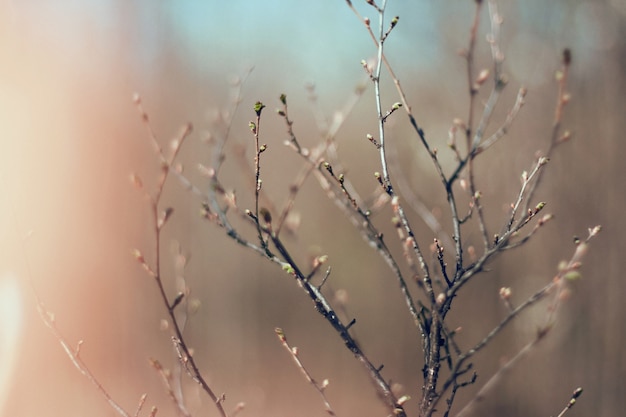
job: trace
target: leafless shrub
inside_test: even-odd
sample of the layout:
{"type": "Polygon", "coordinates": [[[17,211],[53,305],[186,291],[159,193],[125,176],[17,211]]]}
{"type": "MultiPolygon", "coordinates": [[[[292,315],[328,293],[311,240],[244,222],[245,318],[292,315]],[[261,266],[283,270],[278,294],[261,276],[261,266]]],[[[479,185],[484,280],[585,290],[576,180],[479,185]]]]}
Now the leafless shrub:
{"type": "MultiPolygon", "coordinates": [[[[288,136],[285,144],[303,164],[290,186],[286,202],[281,207],[266,193],[264,157],[276,145],[264,143],[264,126],[277,120],[267,115],[266,105],[260,102],[240,108],[242,82],[236,84],[237,96],[221,125],[223,129],[210,139],[211,159],[199,166],[207,184],[193,184],[175,158],[193,132],[190,124],[164,149],[157,138],[138,96],[135,101],[156,153],[160,171],[155,191],[146,190],[138,174],[131,181],[148,199],[155,245],[149,250],[136,250],[133,255],[157,286],[172,334],[172,344],[182,370],[204,390],[220,416],[234,415],[244,408],[243,404],[226,407],[225,397],[208,384],[184,335],[191,303],[185,281],[180,279],[177,294],[167,294],[162,271],[162,232],[175,210],[161,200],[167,179],[173,176],[197,199],[203,218],[232,240],[282,269],[308,296],[316,312],[320,314],[366,371],[391,416],[451,414],[458,390],[478,381],[472,360],[524,311],[546,298],[548,307],[534,337],[481,386],[474,398],[455,414],[459,416],[469,415],[475,407],[515,364],[550,333],[570,281],[576,279],[590,240],[598,234],[600,226],[589,228],[587,237],[576,241],[570,261],[561,263],[551,279],[523,302],[513,303],[513,288],[501,287],[499,296],[507,312],[498,324],[475,345],[463,346],[456,339],[460,325],[447,319],[457,299],[464,297],[461,290],[501,254],[530,242],[553,217],[545,209],[547,203],[535,199],[536,190],[557,147],[569,140],[572,135],[561,127],[563,110],[570,98],[566,88],[572,52],[565,50],[556,77],[558,88],[553,126],[546,134],[547,147],[521,174],[521,185],[508,196],[510,207],[504,223],[487,218],[481,194],[481,180],[475,168],[483,154],[506,135],[524,104],[527,89],[520,87],[503,120],[496,120],[494,113],[504,88],[510,88],[501,68],[505,57],[500,45],[501,18],[494,0],[476,2],[467,48],[461,54],[466,63],[468,105],[466,117],[454,120],[449,131],[448,149],[438,150],[427,138],[427,130],[412,108],[385,52],[385,44],[393,40],[394,28],[401,23],[400,17],[385,17],[386,1],[366,1],[378,17],[377,23],[362,15],[350,0],[345,1],[364,26],[376,49],[376,60],[360,63],[374,90],[376,131],[367,133],[361,142],[379,154],[380,165],[372,170],[372,182],[377,187],[373,195],[363,196],[343,167],[337,151],[337,131],[365,90],[358,87],[337,122],[327,127],[323,140],[312,148],[302,146],[285,94],[278,96],[276,113],[284,124],[288,136]],[[417,334],[421,337],[423,360],[423,386],[405,388],[406,395],[397,393],[381,366],[374,363],[352,332],[356,321],[345,314],[345,294],[331,289],[332,273],[326,254],[305,261],[292,254],[287,236],[298,234],[298,219],[294,207],[306,180],[313,178],[389,268],[389,279],[395,279],[417,334]],[[447,202],[448,213],[442,221],[431,214],[428,203],[411,194],[405,179],[392,173],[388,133],[388,120],[407,117],[413,134],[429,157],[447,202]],[[234,156],[242,161],[241,169],[251,180],[252,207],[241,207],[221,167],[230,155],[228,141],[235,111],[248,112],[252,119],[249,124],[255,158],[247,162],[244,152],[234,156]],[[481,9],[488,7],[490,28],[487,38],[491,54],[491,69],[480,69],[475,61],[481,9]],[[397,102],[386,108],[381,81],[386,76],[395,83],[397,102]],[[415,213],[432,232],[431,236],[418,236],[408,213],[415,213]],[[465,245],[466,230],[479,229],[482,243],[479,247],[465,245]],[[390,217],[398,236],[384,236],[379,225],[390,217]],[[450,170],[439,161],[443,151],[453,153],[456,162],[450,170]],[[478,93],[487,89],[486,101],[481,104],[478,93]],[[442,222],[449,222],[452,233],[448,234],[442,222]],[[392,246],[389,239],[399,239],[392,246]]],[[[317,381],[282,328],[276,328],[277,338],[321,398],[321,405],[329,415],[337,415],[327,395],[328,380],[317,381]]],[[[42,318],[52,328],[75,366],[95,384],[120,416],[140,415],[146,396],[133,415],[114,402],[79,357],[80,349],[72,349],[55,327],[53,316],[41,305],[42,318]]],[[[180,415],[189,415],[180,379],[175,379],[156,359],[150,362],[164,381],[167,392],[180,415]]],[[[577,389],[560,416],[573,406],[582,390],[577,389]]],[[[183,271],[186,259],[180,252],[175,264],[183,271]]]]}

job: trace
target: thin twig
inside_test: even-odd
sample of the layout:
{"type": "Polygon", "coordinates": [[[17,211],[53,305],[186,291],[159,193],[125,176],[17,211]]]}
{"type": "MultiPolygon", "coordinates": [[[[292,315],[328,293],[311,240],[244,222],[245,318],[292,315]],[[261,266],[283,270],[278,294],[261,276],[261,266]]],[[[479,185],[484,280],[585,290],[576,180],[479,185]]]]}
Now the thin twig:
{"type": "Polygon", "coordinates": [[[80,356],[80,351],[83,341],[79,341],[75,349],[71,347],[56,325],[53,313],[47,310],[45,306],[36,294],[38,312],[44,323],[52,332],[63,348],[70,360],[77,370],[91,382],[117,414],[124,417],[132,416],[116,402],[98,380],[92,373],[87,365],[85,364],[80,356]]]}
{"type": "MultiPolygon", "coordinates": [[[[555,114],[548,148],[545,154],[546,158],[551,158],[556,146],[570,139],[570,133],[566,131],[560,136],[563,112],[564,108],[571,98],[567,92],[567,83],[570,64],[571,66],[571,52],[568,48],[563,51],[562,64],[562,68],[557,74],[558,89],[555,110],[555,114]]],[[[532,199],[542,180],[543,176],[541,173],[529,190],[527,200],[523,210],[526,211],[531,203],[532,199]]]]}
{"type": "Polygon", "coordinates": [[[482,83],[474,80],[474,60],[473,62],[476,42],[477,32],[480,20],[480,14],[482,7],[482,2],[476,1],[475,6],[474,19],[470,30],[469,45],[466,54],[467,80],[469,92],[469,102],[468,115],[465,132],[466,134],[466,145],[469,161],[467,165],[467,173],[470,195],[478,216],[478,223],[483,239],[484,248],[487,248],[489,244],[488,231],[484,216],[481,199],[477,197],[479,193],[477,189],[475,179],[473,158],[469,156],[471,153],[471,143],[473,131],[474,115],[479,88],[482,83]]]}
{"type": "Polygon", "coordinates": [[[140,398],[137,408],[135,412],[134,417],[139,417],[139,416],[147,398],[147,394],[145,392],[140,398]]]}
{"type": "Polygon", "coordinates": [[[389,384],[382,376],[379,368],[374,365],[361,349],[356,341],[349,332],[349,325],[345,325],[333,309],[328,301],[319,288],[311,284],[306,277],[279,238],[269,230],[266,230],[270,238],[278,253],[284,258],[283,269],[295,278],[308,296],[313,302],[317,311],[327,320],[340,336],[348,348],[365,368],[381,394],[385,402],[395,415],[402,417],[406,417],[405,411],[393,393],[389,384]]]}
{"type": "MultiPolygon", "coordinates": [[[[185,140],[191,132],[191,125],[187,125],[178,138],[172,142],[172,151],[168,158],[164,153],[149,122],[147,114],[143,108],[139,97],[137,95],[135,102],[149,134],[150,139],[156,151],[157,156],[160,162],[161,174],[157,183],[156,190],[153,195],[144,190],[149,199],[154,231],[154,245],[153,249],[154,267],[150,267],[140,250],[135,250],[135,257],[142,266],[154,279],[159,291],[160,297],[167,311],[175,334],[174,338],[178,341],[177,347],[182,364],[192,379],[197,382],[213,402],[222,417],[228,417],[222,405],[222,401],[209,386],[203,377],[191,354],[184,338],[181,326],[175,315],[175,304],[170,303],[164,287],[161,275],[161,233],[172,211],[166,208],[161,214],[159,206],[165,184],[174,162],[185,140]]],[[[135,184],[142,188],[140,182],[135,184]]]]}
{"type": "Polygon", "coordinates": [[[259,215],[260,211],[259,204],[259,198],[262,185],[262,181],[260,177],[260,166],[261,153],[265,151],[267,145],[260,145],[259,139],[261,118],[262,111],[266,105],[260,102],[256,102],[254,108],[256,115],[256,122],[250,122],[250,127],[254,136],[255,150],[254,166],[255,178],[255,186],[254,188],[255,192],[254,199],[255,203],[254,210],[254,214],[256,221],[259,242],[263,248],[267,247],[267,243],[264,239],[259,221],[259,215]]]}
{"type": "Polygon", "coordinates": [[[568,411],[576,404],[578,398],[579,398],[583,391],[583,389],[579,387],[573,393],[568,403],[564,408],[558,415],[557,417],[563,417],[566,413],[568,411]]]}
{"type": "Polygon", "coordinates": [[[487,382],[473,399],[456,416],[460,417],[466,415],[476,404],[481,401],[490,390],[495,387],[504,375],[521,359],[544,338],[553,326],[556,314],[559,308],[566,282],[570,274],[580,269],[582,259],[587,252],[589,243],[601,230],[600,225],[589,229],[587,237],[584,242],[578,242],[572,256],[565,266],[559,268],[555,277],[545,286],[534,294],[512,311],[486,336],[470,350],[460,356],[450,376],[443,386],[443,393],[455,383],[460,371],[468,360],[482,349],[522,312],[549,294],[553,293],[552,302],[547,309],[544,322],[539,329],[535,338],[525,346],[511,359],[498,370],[487,382]]]}
{"type": "Polygon", "coordinates": [[[191,415],[186,408],[181,396],[177,394],[176,389],[172,383],[172,374],[167,371],[158,360],[154,359],[150,359],[150,364],[154,370],[158,373],[160,377],[163,382],[168,395],[178,410],[180,414],[185,417],[190,417],[191,415]]]}
{"type": "Polygon", "coordinates": [[[328,385],[328,380],[325,379],[321,384],[317,383],[303,364],[299,356],[299,352],[298,348],[289,345],[284,331],[280,328],[275,328],[275,332],[284,348],[288,351],[294,361],[307,380],[319,394],[324,404],[327,413],[332,416],[335,416],[336,414],[326,396],[325,390],[328,385]]]}

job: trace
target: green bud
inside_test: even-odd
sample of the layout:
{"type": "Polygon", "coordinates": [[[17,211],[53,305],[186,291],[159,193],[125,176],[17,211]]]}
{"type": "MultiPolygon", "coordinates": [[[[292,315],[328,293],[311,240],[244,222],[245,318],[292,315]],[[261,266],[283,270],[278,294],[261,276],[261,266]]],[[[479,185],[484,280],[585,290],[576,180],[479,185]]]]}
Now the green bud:
{"type": "Polygon", "coordinates": [[[254,106],[254,110],[257,116],[260,116],[262,111],[265,106],[262,102],[258,101],[257,101],[254,106]]]}
{"type": "Polygon", "coordinates": [[[566,280],[571,281],[573,281],[580,280],[582,277],[581,273],[577,271],[573,270],[568,272],[563,276],[566,280]]]}
{"type": "Polygon", "coordinates": [[[282,269],[289,274],[292,274],[292,276],[295,272],[294,268],[291,265],[287,263],[285,264],[283,264],[282,269]]]}

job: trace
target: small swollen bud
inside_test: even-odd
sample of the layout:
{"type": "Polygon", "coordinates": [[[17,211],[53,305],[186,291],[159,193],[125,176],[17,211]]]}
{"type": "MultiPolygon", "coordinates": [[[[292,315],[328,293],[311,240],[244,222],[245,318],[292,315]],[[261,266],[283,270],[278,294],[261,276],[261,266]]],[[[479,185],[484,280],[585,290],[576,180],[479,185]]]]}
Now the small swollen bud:
{"type": "Polygon", "coordinates": [[[281,94],[279,98],[282,104],[284,105],[288,104],[286,102],[286,96],[283,92],[283,94],[281,94]]]}
{"type": "Polygon", "coordinates": [[[499,294],[501,298],[501,299],[506,301],[510,300],[510,299],[512,295],[512,289],[509,287],[503,287],[499,290],[499,294]]]}
{"type": "Polygon", "coordinates": [[[555,72],[555,80],[557,81],[561,81],[563,79],[564,75],[565,74],[561,71],[559,70],[555,72]]]}
{"type": "Polygon", "coordinates": [[[563,50],[563,63],[565,66],[569,66],[571,63],[572,57],[571,50],[568,48],[567,48],[563,50]]]}
{"type": "Polygon", "coordinates": [[[183,299],[185,295],[183,292],[179,292],[174,300],[171,305],[170,308],[172,310],[180,304],[180,303],[183,299]]]}
{"type": "Polygon", "coordinates": [[[474,246],[469,246],[467,250],[467,252],[471,261],[474,262],[477,260],[477,255],[476,250],[474,246]]]}
{"type": "Polygon", "coordinates": [[[200,310],[202,304],[200,300],[196,298],[189,300],[189,312],[193,314],[199,311],[199,308],[200,310]]]}
{"type": "Polygon", "coordinates": [[[265,106],[262,102],[258,101],[257,101],[254,106],[254,110],[257,116],[260,116],[262,111],[265,106]]]}
{"type": "Polygon", "coordinates": [[[481,71],[476,79],[475,83],[477,86],[481,86],[488,78],[490,74],[490,70],[486,69],[481,70],[481,71]]]}
{"type": "Polygon", "coordinates": [[[142,189],[143,187],[143,183],[141,179],[137,174],[133,173],[130,176],[131,184],[138,189],[142,189]]]}
{"type": "Polygon", "coordinates": [[[573,261],[575,262],[571,262],[568,267],[573,270],[581,269],[582,263],[578,261],[573,261]]]}
{"type": "Polygon", "coordinates": [[[143,264],[145,261],[143,254],[137,249],[133,249],[132,253],[134,257],[135,257],[137,261],[143,264]]]}
{"type": "Polygon", "coordinates": [[[328,256],[326,255],[320,255],[322,256],[317,256],[313,261],[313,268],[317,268],[327,262],[328,258],[328,256]]]}
{"type": "Polygon", "coordinates": [[[589,228],[588,233],[589,231],[589,238],[595,237],[601,230],[602,228],[601,224],[596,226],[592,228],[589,228]]]}
{"type": "Polygon", "coordinates": [[[371,134],[367,134],[366,137],[370,142],[375,145],[378,150],[379,148],[380,150],[381,146],[371,134]]]}
{"type": "Polygon", "coordinates": [[[563,278],[569,281],[574,281],[579,280],[582,278],[582,274],[579,271],[575,270],[571,270],[564,274],[563,278]]]}
{"type": "Polygon", "coordinates": [[[216,172],[215,174],[215,169],[207,167],[202,164],[197,164],[197,168],[201,175],[203,175],[208,178],[215,178],[216,172]]]}
{"type": "Polygon", "coordinates": [[[528,173],[527,171],[523,171],[521,177],[522,182],[524,182],[524,183],[528,181],[528,173]]]}
{"type": "Polygon", "coordinates": [[[571,99],[571,94],[569,93],[564,93],[561,98],[562,105],[563,104],[568,104],[571,99]]]}
{"type": "Polygon", "coordinates": [[[397,400],[397,405],[401,406],[405,404],[407,401],[411,399],[412,398],[408,395],[404,395],[397,400]]]}
{"type": "Polygon", "coordinates": [[[520,97],[524,98],[527,94],[527,88],[523,87],[521,87],[518,93],[520,97]]]}
{"type": "Polygon", "coordinates": [[[329,162],[323,162],[323,167],[332,175],[334,175],[332,167],[329,162]]]}
{"type": "Polygon", "coordinates": [[[171,151],[175,153],[177,152],[181,144],[181,143],[180,139],[174,139],[169,142],[170,147],[171,151]]]}
{"type": "Polygon", "coordinates": [[[381,186],[384,186],[384,182],[382,177],[380,173],[381,172],[375,172],[374,175],[378,182],[381,186]]]}
{"type": "Polygon", "coordinates": [[[438,305],[442,305],[445,302],[446,298],[445,294],[443,293],[439,293],[436,298],[436,301],[438,305]]]}
{"type": "Polygon", "coordinates": [[[263,207],[259,209],[259,212],[260,216],[266,224],[270,225],[272,221],[272,217],[271,214],[269,210],[263,207]]]}
{"type": "Polygon", "coordinates": [[[399,209],[399,197],[396,195],[395,194],[391,200],[391,204],[394,211],[399,209]]]}
{"type": "Polygon", "coordinates": [[[169,207],[167,207],[162,211],[158,220],[157,227],[160,228],[165,224],[170,217],[174,210],[173,208],[169,207]]]}
{"type": "Polygon", "coordinates": [[[286,337],[282,328],[276,327],[274,330],[280,341],[284,343],[285,341],[286,343],[286,337]]]}

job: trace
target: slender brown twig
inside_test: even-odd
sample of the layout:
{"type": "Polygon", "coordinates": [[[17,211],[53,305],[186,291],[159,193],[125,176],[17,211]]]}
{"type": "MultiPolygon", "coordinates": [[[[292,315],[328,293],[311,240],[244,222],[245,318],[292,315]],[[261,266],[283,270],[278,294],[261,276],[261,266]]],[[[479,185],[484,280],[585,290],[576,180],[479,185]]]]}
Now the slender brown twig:
{"type": "Polygon", "coordinates": [[[294,361],[307,380],[319,394],[324,404],[327,413],[332,416],[337,416],[326,396],[325,390],[330,382],[326,379],[319,383],[312,377],[310,373],[304,365],[299,356],[299,351],[297,347],[290,346],[284,332],[281,328],[275,328],[275,332],[281,343],[291,356],[294,361]]]}
{"type": "Polygon", "coordinates": [[[568,403],[558,415],[557,417],[563,417],[576,403],[578,398],[579,398],[583,391],[583,389],[579,387],[573,393],[568,403]]]}
{"type": "MultiPolygon", "coordinates": [[[[171,144],[171,154],[166,157],[149,122],[148,116],[142,106],[140,97],[136,96],[135,102],[149,134],[149,138],[153,145],[160,163],[161,174],[156,185],[156,191],[152,195],[144,189],[144,194],[148,198],[154,231],[154,245],[153,249],[154,267],[148,264],[141,251],[137,250],[134,251],[135,258],[154,280],[158,288],[161,299],[167,311],[174,333],[172,339],[181,363],[183,367],[194,381],[199,384],[212,401],[222,417],[228,417],[222,405],[222,397],[218,397],[210,387],[202,375],[186,343],[181,326],[175,314],[176,307],[180,301],[178,297],[171,302],[166,292],[161,275],[161,233],[173,210],[168,208],[161,211],[160,202],[168,175],[173,168],[173,163],[185,140],[191,132],[191,125],[186,125],[179,136],[171,144]]],[[[135,185],[143,189],[141,181],[135,174],[134,179],[135,185]]]]}
{"type": "MultiPolygon", "coordinates": [[[[82,339],[78,342],[75,348],[72,348],[69,343],[59,330],[56,325],[54,314],[47,310],[42,301],[37,296],[37,308],[40,316],[45,324],[51,331],[63,348],[68,357],[77,370],[91,382],[115,412],[121,416],[126,417],[132,416],[122,406],[117,403],[90,370],[88,366],[83,361],[80,355],[80,351],[83,344],[82,339]]],[[[145,401],[144,393],[139,402],[138,408],[141,409],[145,401]]],[[[136,416],[139,411],[137,409],[136,416]]]]}

